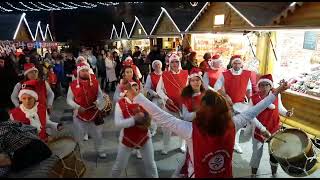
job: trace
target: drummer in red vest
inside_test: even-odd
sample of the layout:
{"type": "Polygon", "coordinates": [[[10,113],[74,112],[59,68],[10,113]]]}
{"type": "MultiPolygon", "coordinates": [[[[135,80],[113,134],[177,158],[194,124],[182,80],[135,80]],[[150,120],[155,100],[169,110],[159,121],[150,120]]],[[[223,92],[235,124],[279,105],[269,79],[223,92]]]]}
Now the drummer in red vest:
{"type": "MultiPolygon", "coordinates": [[[[265,127],[272,135],[280,129],[280,114],[283,116],[290,117],[294,114],[292,111],[287,111],[286,108],[282,105],[280,93],[273,102],[263,111],[256,117],[265,127]]],[[[255,128],[254,132],[254,136],[252,139],[253,147],[253,151],[250,163],[252,170],[252,177],[256,177],[257,172],[263,152],[263,145],[266,140],[259,129],[255,128]]],[[[253,95],[251,99],[254,106],[264,99],[270,94],[274,93],[273,82],[272,74],[262,75],[257,84],[260,91],[253,95]]],[[[272,172],[272,176],[275,177],[276,175],[278,163],[276,159],[270,154],[270,163],[272,172]]]]}
{"type": "MultiPolygon", "coordinates": [[[[90,67],[90,65],[87,60],[84,56],[78,56],[78,58],[76,60],[76,65],[81,64],[79,63],[84,63],[88,65],[90,67]]],[[[72,72],[72,80],[76,80],[77,78],[77,68],[75,68],[72,72]]],[[[95,75],[92,69],[90,68],[89,73],[93,75],[95,75]]]]}
{"type": "Polygon", "coordinates": [[[20,90],[18,95],[19,99],[22,103],[17,107],[11,110],[10,113],[10,119],[14,121],[20,122],[24,124],[30,125],[36,128],[38,132],[39,136],[39,138],[45,142],[49,141],[48,140],[48,137],[47,128],[49,128],[57,130],[62,130],[62,124],[53,122],[51,121],[49,116],[47,112],[46,106],[43,105],[38,102],[39,98],[39,94],[35,91],[38,85],[38,81],[36,80],[28,80],[23,83],[20,90]]]}
{"type": "MultiPolygon", "coordinates": [[[[157,167],[154,158],[154,151],[151,136],[150,130],[148,130],[148,126],[144,128],[137,126],[142,124],[139,123],[140,118],[139,114],[143,115],[142,119],[147,118],[148,114],[139,104],[133,103],[132,100],[133,96],[125,90],[125,88],[120,84],[121,93],[120,94],[120,98],[115,107],[115,117],[114,119],[116,127],[121,128],[120,137],[120,141],[118,149],[117,157],[112,169],[112,177],[115,178],[120,176],[122,172],[126,167],[130,156],[132,151],[138,149],[141,151],[142,158],[144,162],[146,176],[153,178],[158,178],[157,167]]],[[[137,83],[133,80],[129,80],[131,85],[135,90],[137,92],[139,92],[139,88],[137,83]]]]}
{"type": "Polygon", "coordinates": [[[76,137],[78,142],[80,142],[80,137],[83,137],[87,129],[94,140],[96,151],[101,158],[105,158],[107,154],[103,152],[102,145],[102,125],[96,125],[97,116],[100,110],[104,108],[106,102],[105,102],[98,80],[91,74],[89,72],[91,68],[85,63],[81,63],[77,65],[77,79],[71,82],[70,86],[68,90],[67,99],[67,104],[71,106],[74,110],[75,108],[77,113],[74,117],[74,124],[76,128],[76,137]]]}
{"type": "MultiPolygon", "coordinates": [[[[156,89],[158,82],[162,74],[162,62],[159,60],[154,60],[152,63],[152,68],[155,70],[147,76],[146,82],[144,87],[148,95],[147,97],[154,103],[158,105],[159,107],[163,108],[163,104],[161,99],[159,95],[157,94],[156,89]]],[[[157,129],[156,123],[152,123],[151,126],[151,134],[153,137],[156,133],[157,129]]]]}
{"type": "MultiPolygon", "coordinates": [[[[172,53],[169,58],[169,70],[164,72],[160,78],[156,89],[158,94],[161,98],[165,104],[165,110],[176,117],[181,117],[181,112],[182,104],[181,93],[183,89],[187,86],[188,82],[188,70],[182,70],[181,65],[180,59],[178,55],[174,53],[172,53]]],[[[163,145],[162,154],[167,154],[169,149],[170,142],[171,132],[168,128],[162,128],[163,132],[163,145]]],[[[182,140],[180,142],[181,144],[180,149],[185,152],[185,146],[182,140]]]]}
{"type": "MultiPolygon", "coordinates": [[[[251,96],[252,85],[250,79],[251,75],[251,71],[245,70],[242,69],[243,65],[243,60],[242,60],[240,55],[235,55],[231,57],[231,62],[232,68],[222,73],[219,77],[214,86],[214,89],[224,95],[225,97],[229,102],[229,103],[233,105],[233,108],[235,112],[240,112],[245,110],[248,108],[248,104],[244,102],[249,102],[249,99],[251,96]]],[[[238,142],[236,141],[235,147],[235,151],[242,154],[242,150],[238,142]]],[[[237,133],[238,137],[239,133],[237,133]]]]}
{"type": "Polygon", "coordinates": [[[222,72],[226,71],[226,69],[222,67],[222,62],[220,58],[220,55],[216,54],[214,55],[213,55],[208,63],[209,67],[205,72],[203,78],[203,82],[206,89],[213,89],[215,84],[217,80],[220,76],[222,73],[222,72]]]}
{"type": "Polygon", "coordinates": [[[24,79],[16,84],[13,91],[11,95],[11,99],[13,103],[16,107],[20,107],[20,103],[18,95],[23,83],[26,81],[31,80],[37,80],[38,83],[36,85],[35,90],[39,96],[38,102],[43,105],[48,109],[49,113],[52,109],[52,107],[54,99],[54,93],[50,87],[49,83],[48,83],[40,77],[39,78],[38,70],[33,63],[27,63],[25,64],[24,65],[24,79]]]}
{"type": "MultiPolygon", "coordinates": [[[[222,95],[216,92],[210,90],[206,91],[201,100],[200,106],[196,114],[195,119],[191,122],[181,120],[159,108],[146,98],[143,94],[139,94],[127,83],[127,93],[134,95],[133,102],[138,104],[144,108],[149,113],[159,126],[168,128],[173,132],[187,141],[188,151],[187,159],[188,169],[188,177],[197,178],[230,178],[233,176],[232,171],[233,147],[234,148],[236,130],[244,126],[273,102],[279,93],[289,88],[287,82],[284,82],[267,97],[253,107],[243,112],[232,117],[232,111],[231,107],[222,95]]],[[[269,138],[267,131],[263,133],[269,138]]],[[[142,113],[136,116],[144,117],[142,113]]]]}

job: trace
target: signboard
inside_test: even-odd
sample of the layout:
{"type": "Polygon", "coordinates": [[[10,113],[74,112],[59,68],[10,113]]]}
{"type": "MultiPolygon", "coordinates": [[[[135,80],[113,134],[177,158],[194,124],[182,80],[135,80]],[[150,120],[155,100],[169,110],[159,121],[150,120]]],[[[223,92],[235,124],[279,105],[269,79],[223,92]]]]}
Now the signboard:
{"type": "Polygon", "coordinates": [[[317,37],[318,33],[314,31],[306,31],[304,34],[304,36],[303,49],[314,50],[316,49],[317,39],[317,37]]]}

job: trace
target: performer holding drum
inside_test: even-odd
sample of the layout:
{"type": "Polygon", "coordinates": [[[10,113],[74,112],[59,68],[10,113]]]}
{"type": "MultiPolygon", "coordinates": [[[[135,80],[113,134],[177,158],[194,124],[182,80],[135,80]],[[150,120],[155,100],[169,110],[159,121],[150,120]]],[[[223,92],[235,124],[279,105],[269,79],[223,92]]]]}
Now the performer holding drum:
{"type": "MultiPolygon", "coordinates": [[[[112,169],[112,177],[119,177],[121,173],[126,167],[132,150],[136,149],[140,149],[143,158],[145,169],[146,176],[156,178],[158,177],[157,167],[154,158],[154,151],[150,132],[148,129],[151,122],[151,118],[147,112],[139,104],[133,103],[133,97],[132,93],[127,92],[127,90],[120,84],[121,91],[120,98],[115,107],[115,126],[121,128],[119,140],[120,140],[117,157],[112,169]]],[[[138,85],[134,80],[130,80],[131,85],[138,94],[139,91],[138,85]]]]}
{"type": "Polygon", "coordinates": [[[103,152],[102,145],[102,128],[100,119],[97,118],[100,110],[105,109],[105,100],[102,92],[100,88],[98,80],[92,75],[89,72],[91,68],[86,63],[81,63],[77,65],[77,79],[72,82],[69,87],[67,97],[67,104],[71,106],[72,108],[77,110],[77,114],[74,117],[74,123],[76,130],[76,137],[79,144],[84,134],[87,127],[89,134],[94,138],[95,149],[99,156],[99,157],[104,158],[106,157],[106,153],[103,152]]]}
{"type": "MultiPolygon", "coordinates": [[[[222,73],[219,77],[217,81],[214,86],[214,89],[224,95],[226,99],[229,103],[233,105],[233,107],[234,111],[238,112],[238,113],[246,110],[249,106],[245,103],[247,97],[247,102],[249,102],[249,98],[251,97],[252,85],[250,79],[251,75],[251,71],[244,70],[242,69],[243,65],[243,60],[242,60],[240,55],[235,55],[231,57],[231,62],[232,68],[222,73]]],[[[238,142],[238,138],[236,138],[235,151],[242,154],[242,150],[238,142]]],[[[239,135],[238,128],[237,130],[237,136],[239,135]]]]}
{"type": "MultiPolygon", "coordinates": [[[[156,104],[161,108],[163,108],[163,103],[159,95],[157,94],[156,89],[158,82],[162,74],[162,64],[160,60],[154,60],[152,63],[152,68],[155,70],[147,76],[146,82],[144,87],[147,93],[147,96],[149,100],[156,104]]],[[[153,136],[155,135],[157,130],[157,126],[156,123],[152,122],[151,125],[151,135],[153,136]]]]}
{"type": "MultiPolygon", "coordinates": [[[[287,111],[282,104],[280,93],[273,103],[269,105],[267,109],[262,112],[256,117],[267,129],[272,134],[277,132],[280,128],[280,114],[287,117],[291,117],[294,113],[291,111],[287,111]]],[[[253,151],[250,163],[252,170],[252,177],[256,177],[257,172],[263,152],[263,147],[265,140],[264,136],[262,135],[261,131],[255,128],[254,133],[254,138],[252,138],[253,147],[253,151]]],[[[257,93],[252,96],[252,102],[254,106],[274,91],[273,86],[273,79],[271,74],[267,74],[260,77],[260,78],[257,84],[259,89],[257,93]]],[[[272,172],[272,176],[275,177],[276,175],[278,164],[277,160],[270,154],[270,163],[272,172]]]]}
{"type": "MultiPolygon", "coordinates": [[[[181,93],[183,88],[187,85],[188,81],[188,71],[181,68],[181,63],[180,59],[178,55],[174,53],[172,53],[169,58],[169,70],[164,72],[160,78],[156,89],[158,94],[165,103],[165,110],[176,117],[181,118],[181,93]]],[[[167,128],[162,128],[163,132],[163,145],[162,154],[167,154],[169,149],[171,135],[171,131],[167,128]]],[[[181,138],[180,150],[185,151],[185,143],[181,138]]]]}

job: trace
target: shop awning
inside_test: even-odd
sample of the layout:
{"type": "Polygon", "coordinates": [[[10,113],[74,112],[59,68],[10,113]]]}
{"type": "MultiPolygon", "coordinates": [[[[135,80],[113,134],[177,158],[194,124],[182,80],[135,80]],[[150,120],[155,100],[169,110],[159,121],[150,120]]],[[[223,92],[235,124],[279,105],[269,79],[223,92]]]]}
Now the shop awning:
{"type": "Polygon", "coordinates": [[[2,14],[0,17],[0,40],[6,40],[25,41],[33,41],[34,38],[31,31],[27,21],[25,17],[26,15],[24,12],[22,15],[8,14],[2,14]]]}
{"type": "Polygon", "coordinates": [[[198,13],[188,26],[185,31],[189,33],[203,33],[225,31],[230,31],[234,28],[245,28],[268,25],[271,24],[272,20],[291,4],[291,2],[212,2],[207,2],[198,13]],[[224,17],[225,21],[223,25],[215,26],[214,21],[214,15],[224,14],[227,17],[224,17]],[[206,26],[202,25],[207,22],[206,26]],[[214,5],[217,7],[209,7],[214,5]]]}

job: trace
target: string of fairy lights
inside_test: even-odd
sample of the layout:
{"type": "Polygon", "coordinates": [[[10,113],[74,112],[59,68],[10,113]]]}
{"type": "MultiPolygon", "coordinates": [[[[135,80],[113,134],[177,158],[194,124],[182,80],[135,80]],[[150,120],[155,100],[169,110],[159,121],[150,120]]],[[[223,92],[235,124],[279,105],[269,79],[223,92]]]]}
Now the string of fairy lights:
{"type": "MultiPolygon", "coordinates": [[[[119,5],[119,2],[67,2],[13,2],[15,3],[9,2],[3,2],[1,3],[0,4],[0,12],[9,12],[20,11],[24,12],[33,11],[53,11],[66,10],[70,10],[82,8],[90,9],[99,7],[108,6],[115,6],[119,5]]],[[[130,4],[140,4],[144,2],[142,2],[127,2],[130,4]]]]}

